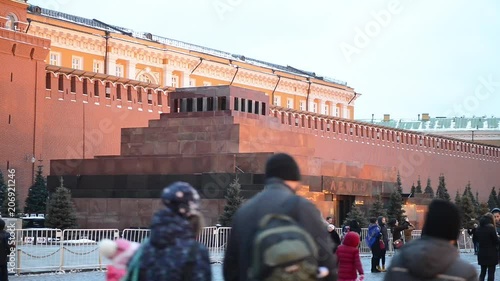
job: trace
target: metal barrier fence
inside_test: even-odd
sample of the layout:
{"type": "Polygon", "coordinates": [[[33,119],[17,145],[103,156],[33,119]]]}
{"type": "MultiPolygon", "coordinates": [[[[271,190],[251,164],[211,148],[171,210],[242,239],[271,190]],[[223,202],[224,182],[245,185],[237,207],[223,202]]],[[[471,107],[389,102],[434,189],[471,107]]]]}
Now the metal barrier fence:
{"type": "MultiPolygon", "coordinates": [[[[103,269],[111,262],[99,254],[98,247],[98,242],[105,238],[112,239],[122,238],[141,243],[150,235],[150,229],[125,229],[121,232],[117,229],[74,229],[62,231],[58,229],[33,229],[29,230],[15,230],[16,252],[14,263],[9,263],[9,271],[19,273],[24,273],[92,269],[103,269]]],[[[208,248],[211,262],[216,263],[223,262],[224,255],[231,231],[231,227],[206,227],[201,230],[197,240],[208,248]]],[[[458,246],[461,252],[473,252],[474,247],[466,230],[461,230],[458,242],[458,246]]],[[[363,228],[361,232],[362,241],[360,247],[360,254],[365,255],[372,255],[366,243],[367,229],[363,228]]],[[[393,254],[392,236],[389,232],[390,240],[387,251],[389,255],[393,254]]],[[[412,235],[413,239],[420,238],[421,230],[413,230],[412,235]]],[[[340,229],[335,230],[341,235],[340,229]]]]}

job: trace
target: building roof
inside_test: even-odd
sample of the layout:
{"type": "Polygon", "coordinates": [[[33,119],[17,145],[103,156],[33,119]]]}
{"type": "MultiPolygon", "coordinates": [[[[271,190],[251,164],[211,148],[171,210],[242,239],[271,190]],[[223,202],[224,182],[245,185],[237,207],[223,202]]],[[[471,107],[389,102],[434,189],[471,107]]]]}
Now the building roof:
{"type": "Polygon", "coordinates": [[[94,19],[89,19],[60,12],[48,9],[42,8],[38,6],[30,5],[28,8],[28,12],[41,15],[47,17],[74,23],[92,28],[99,29],[115,33],[119,32],[136,38],[164,44],[171,46],[198,52],[223,58],[234,61],[239,61],[253,65],[272,69],[296,75],[309,77],[344,86],[347,86],[347,82],[342,81],[332,78],[318,75],[314,72],[306,71],[290,66],[285,66],[250,58],[237,54],[233,54],[226,52],[185,42],[172,39],[155,35],[145,32],[137,32],[127,28],[105,24],[94,19]]]}
{"type": "Polygon", "coordinates": [[[487,118],[485,117],[477,117],[469,118],[463,117],[443,118],[438,117],[434,118],[430,118],[428,121],[418,120],[394,120],[392,119],[388,121],[380,120],[357,120],[361,121],[387,127],[417,131],[451,131],[490,130],[495,131],[500,130],[500,118],[494,117],[487,118]]]}

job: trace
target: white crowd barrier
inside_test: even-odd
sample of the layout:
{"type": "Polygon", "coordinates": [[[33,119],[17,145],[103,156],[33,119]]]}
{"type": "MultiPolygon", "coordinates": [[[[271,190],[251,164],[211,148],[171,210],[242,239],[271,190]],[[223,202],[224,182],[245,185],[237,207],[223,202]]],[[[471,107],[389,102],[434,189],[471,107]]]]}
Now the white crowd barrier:
{"type": "MultiPolygon", "coordinates": [[[[91,269],[104,269],[111,262],[99,254],[98,243],[103,239],[116,239],[120,237],[132,241],[140,243],[151,234],[149,229],[125,229],[121,232],[117,229],[70,229],[62,231],[58,229],[32,229],[28,230],[17,230],[13,233],[16,243],[15,257],[9,265],[9,270],[19,274],[23,273],[46,272],[91,269]]],[[[204,227],[197,238],[199,242],[208,247],[211,263],[222,263],[231,231],[231,227],[204,227]]],[[[461,252],[474,252],[473,243],[466,230],[461,230],[458,242],[458,246],[461,252]]],[[[363,228],[361,232],[360,254],[365,255],[372,255],[366,243],[367,229],[363,228]]],[[[392,255],[394,251],[392,244],[392,236],[389,232],[389,243],[386,254],[392,255]]],[[[418,239],[421,234],[421,230],[413,230],[412,239],[418,239]]],[[[341,228],[335,229],[341,237],[341,228]]]]}

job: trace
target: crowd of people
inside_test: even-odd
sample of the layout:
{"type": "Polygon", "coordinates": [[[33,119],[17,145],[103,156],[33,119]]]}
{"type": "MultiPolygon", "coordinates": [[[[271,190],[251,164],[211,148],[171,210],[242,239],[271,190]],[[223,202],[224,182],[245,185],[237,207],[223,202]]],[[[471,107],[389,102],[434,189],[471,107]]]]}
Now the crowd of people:
{"type": "MultiPolygon", "coordinates": [[[[423,228],[421,238],[412,240],[411,232],[415,229],[406,217],[401,221],[385,217],[371,218],[366,237],[362,237],[359,223],[355,220],[346,221],[339,236],[332,217],[323,218],[315,205],[308,200],[295,194],[297,189],[301,187],[301,174],[296,161],[288,154],[279,153],[269,157],[265,169],[265,188],[242,205],[232,217],[232,227],[223,262],[223,276],[226,281],[265,280],[327,280],[352,281],[365,279],[359,252],[360,243],[365,243],[372,251],[371,272],[384,274],[384,280],[456,280],[475,281],[494,280],[495,270],[499,260],[500,209],[494,209],[480,218],[479,223],[468,231],[473,238],[475,251],[481,270],[479,275],[473,265],[461,259],[457,246],[461,221],[460,213],[455,204],[444,200],[435,199],[430,203],[423,228]],[[386,251],[389,246],[389,230],[392,235],[392,246],[396,252],[390,263],[386,264],[386,251]]],[[[107,281],[211,280],[212,276],[208,249],[196,239],[204,223],[200,210],[200,195],[189,183],[177,182],[166,187],[161,196],[163,207],[152,217],[150,237],[140,244],[121,239],[100,241],[100,252],[112,261],[107,272],[107,281]]],[[[9,251],[5,250],[1,254],[0,280],[7,280],[5,260],[9,251]]],[[[0,233],[0,237],[6,237],[5,231],[0,233]]],[[[4,245],[7,239],[0,239],[4,245]]]]}

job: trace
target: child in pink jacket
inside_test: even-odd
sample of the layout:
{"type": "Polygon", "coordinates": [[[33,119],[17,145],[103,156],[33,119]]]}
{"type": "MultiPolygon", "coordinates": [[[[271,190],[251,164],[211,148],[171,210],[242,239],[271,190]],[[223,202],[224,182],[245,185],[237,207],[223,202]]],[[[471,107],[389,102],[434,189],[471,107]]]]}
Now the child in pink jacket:
{"type": "Polygon", "coordinates": [[[127,265],[129,261],[136,251],[139,248],[140,244],[123,239],[118,239],[114,241],[107,239],[103,239],[99,244],[99,249],[101,254],[105,257],[111,260],[111,264],[107,268],[106,281],[120,281],[122,277],[126,276],[127,270],[127,265]]]}

